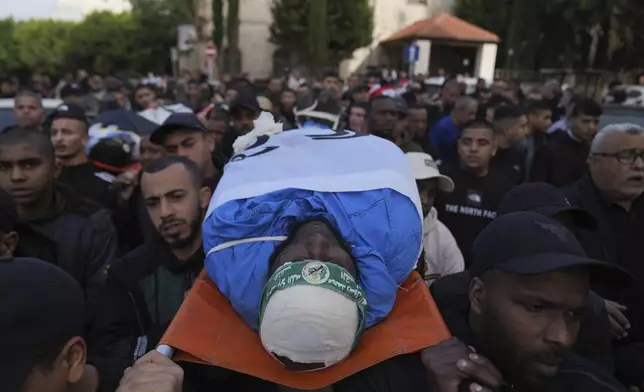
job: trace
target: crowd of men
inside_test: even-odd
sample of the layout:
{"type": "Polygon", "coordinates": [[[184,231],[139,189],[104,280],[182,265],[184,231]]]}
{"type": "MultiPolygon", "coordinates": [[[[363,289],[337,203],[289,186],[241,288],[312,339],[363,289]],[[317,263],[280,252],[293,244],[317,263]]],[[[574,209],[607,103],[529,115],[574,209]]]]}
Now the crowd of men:
{"type": "Polygon", "coordinates": [[[103,80],[95,75],[81,81],[69,80],[59,88],[64,104],[46,117],[38,91],[24,90],[14,94],[17,125],[0,132],[0,320],[3,390],[35,392],[252,391],[290,390],[230,371],[178,365],[154,351],[204,266],[201,223],[228,160],[235,159],[233,144],[238,137],[247,134],[262,111],[270,112],[290,130],[308,122],[383,138],[397,145],[406,155],[417,182],[423,213],[423,250],[417,266],[454,338],[395,363],[387,361],[333,385],[332,391],[611,391],[644,390],[644,276],[639,243],[644,237],[644,129],[632,124],[617,124],[598,129],[603,107],[591,98],[575,97],[565,106],[560,105],[561,92],[553,82],[524,94],[518,82],[495,81],[489,86],[482,80],[471,96],[457,79],[447,79],[437,96],[429,96],[422,80],[387,80],[373,74],[351,76],[346,83],[334,72],[327,72],[319,82],[274,78],[261,88],[246,78],[226,78],[217,88],[190,77],[172,88],[138,80],[103,80]],[[137,111],[158,107],[169,101],[183,103],[195,113],[173,113],[152,134],[141,137],[140,165],[118,171],[89,159],[88,150],[90,120],[103,111],[121,108],[137,111]],[[630,273],[613,272],[602,261],[630,273]]]}

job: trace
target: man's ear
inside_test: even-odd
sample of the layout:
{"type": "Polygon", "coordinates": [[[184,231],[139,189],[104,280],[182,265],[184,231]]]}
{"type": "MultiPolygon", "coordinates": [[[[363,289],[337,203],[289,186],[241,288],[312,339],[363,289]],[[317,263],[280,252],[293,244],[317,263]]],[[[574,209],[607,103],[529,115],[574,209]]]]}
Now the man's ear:
{"type": "Polygon", "coordinates": [[[212,154],[214,152],[215,146],[215,141],[214,134],[209,132],[204,134],[204,139],[209,152],[212,154]]]}
{"type": "Polygon", "coordinates": [[[487,295],[485,285],[482,280],[476,277],[471,280],[469,287],[468,294],[470,305],[470,309],[473,313],[480,314],[487,295]]]}
{"type": "Polygon", "coordinates": [[[199,204],[202,209],[207,209],[211,198],[213,193],[211,189],[208,187],[202,187],[199,191],[199,204]]]}
{"type": "Polygon", "coordinates": [[[10,232],[0,236],[0,257],[5,256],[9,256],[13,255],[17,247],[18,241],[19,241],[19,237],[18,233],[14,231],[15,232],[10,232]]]}
{"type": "Polygon", "coordinates": [[[54,177],[56,180],[60,176],[62,169],[63,165],[61,160],[57,158],[55,158],[53,163],[54,167],[54,177]]]}
{"type": "Polygon", "coordinates": [[[62,359],[67,371],[67,380],[69,384],[76,384],[81,380],[85,372],[87,347],[85,341],[80,337],[74,337],[67,342],[61,353],[62,359]]]}

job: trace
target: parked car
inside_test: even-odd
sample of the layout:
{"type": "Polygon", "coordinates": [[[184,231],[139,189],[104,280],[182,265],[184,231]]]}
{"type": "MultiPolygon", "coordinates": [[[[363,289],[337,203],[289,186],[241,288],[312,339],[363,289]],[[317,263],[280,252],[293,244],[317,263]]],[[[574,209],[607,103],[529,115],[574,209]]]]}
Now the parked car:
{"type": "Polygon", "coordinates": [[[640,106],[632,106],[611,104],[603,105],[603,115],[600,122],[599,129],[607,125],[621,123],[632,123],[644,127],[644,107],[640,106]]]}
{"type": "MultiPolygon", "coordinates": [[[[7,99],[0,99],[0,131],[8,127],[16,125],[16,121],[13,115],[14,99],[11,98],[7,99]]],[[[62,104],[62,101],[58,99],[43,99],[42,102],[45,113],[45,116],[47,116],[55,110],[58,106],[62,104]]]]}

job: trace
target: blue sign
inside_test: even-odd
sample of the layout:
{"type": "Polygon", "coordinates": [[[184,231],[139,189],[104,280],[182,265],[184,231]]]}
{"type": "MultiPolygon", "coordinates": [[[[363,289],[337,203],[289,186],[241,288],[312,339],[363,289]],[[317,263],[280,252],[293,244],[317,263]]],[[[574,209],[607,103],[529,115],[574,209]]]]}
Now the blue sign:
{"type": "Polygon", "coordinates": [[[420,49],[418,45],[413,44],[409,44],[405,46],[404,59],[405,63],[410,63],[415,62],[419,60],[419,55],[420,49]]]}

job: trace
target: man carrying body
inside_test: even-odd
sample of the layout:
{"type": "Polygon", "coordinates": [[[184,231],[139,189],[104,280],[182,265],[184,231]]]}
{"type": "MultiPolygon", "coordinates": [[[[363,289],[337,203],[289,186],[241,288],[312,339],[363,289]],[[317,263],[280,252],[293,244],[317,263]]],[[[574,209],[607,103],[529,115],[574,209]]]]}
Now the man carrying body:
{"type": "MultiPolygon", "coordinates": [[[[489,360],[497,375],[485,386],[495,390],[546,391],[602,391],[609,392],[627,390],[599,366],[570,352],[577,339],[582,312],[588,298],[591,279],[603,279],[617,285],[629,281],[628,275],[607,263],[588,259],[580,244],[563,225],[542,215],[530,212],[519,212],[500,217],[483,230],[472,246],[472,262],[469,269],[471,280],[460,285],[435,283],[431,288],[448,327],[458,340],[453,340],[427,350],[424,355],[425,363],[431,368],[441,370],[441,362],[450,358],[452,353],[472,347],[470,359],[479,362],[489,360]]],[[[433,377],[438,390],[444,390],[445,383],[439,375],[433,377]]],[[[463,370],[465,364],[459,362],[458,367],[463,370]]]]}
{"type": "Polygon", "coordinates": [[[141,179],[141,192],[147,212],[156,230],[154,238],[148,239],[146,243],[128,253],[112,266],[91,341],[91,351],[101,357],[129,360],[138,358],[154,348],[181,304],[185,295],[203,267],[205,255],[201,246],[201,224],[212,190],[204,186],[197,166],[185,157],[169,156],[145,163],[141,179]]]}
{"type": "Polygon", "coordinates": [[[373,98],[370,102],[367,123],[367,132],[371,134],[393,142],[398,119],[398,114],[395,102],[392,98],[384,95],[373,98]]]}

